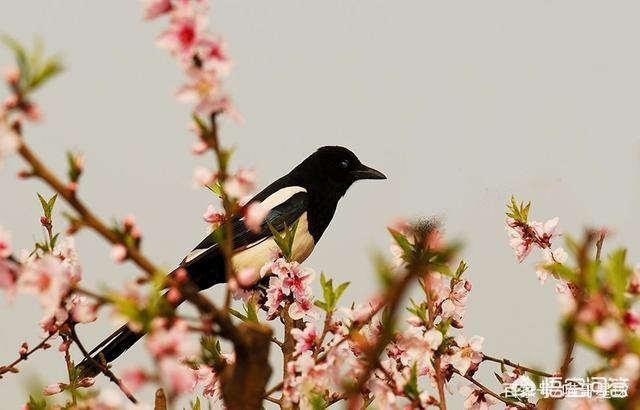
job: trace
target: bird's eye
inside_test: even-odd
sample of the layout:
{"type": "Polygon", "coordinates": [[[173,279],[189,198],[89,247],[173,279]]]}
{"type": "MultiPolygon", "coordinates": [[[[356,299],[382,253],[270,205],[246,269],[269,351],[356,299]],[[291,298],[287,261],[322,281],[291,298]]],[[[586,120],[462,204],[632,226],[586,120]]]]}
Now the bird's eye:
{"type": "Polygon", "coordinates": [[[339,165],[341,169],[347,169],[349,166],[349,160],[346,159],[339,161],[339,165]]]}

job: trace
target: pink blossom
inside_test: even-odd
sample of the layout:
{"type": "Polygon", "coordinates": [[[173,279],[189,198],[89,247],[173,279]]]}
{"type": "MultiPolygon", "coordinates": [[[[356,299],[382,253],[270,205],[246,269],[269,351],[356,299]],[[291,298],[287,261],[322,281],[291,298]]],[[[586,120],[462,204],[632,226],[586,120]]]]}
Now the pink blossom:
{"type": "Polygon", "coordinates": [[[640,305],[636,305],[625,312],[623,316],[624,321],[627,326],[633,331],[640,328],[640,305]]]}
{"type": "Polygon", "coordinates": [[[311,350],[315,346],[318,341],[318,334],[315,326],[313,322],[309,322],[303,330],[297,328],[291,329],[291,334],[296,342],[295,350],[295,354],[301,354],[306,351],[311,350]]]}
{"type": "Polygon", "coordinates": [[[16,292],[17,270],[17,265],[11,261],[6,259],[0,259],[0,289],[4,289],[7,296],[7,300],[11,302],[16,292]]]}
{"type": "Polygon", "coordinates": [[[46,396],[54,395],[59,393],[63,391],[67,386],[66,384],[60,383],[50,385],[46,386],[43,390],[43,394],[46,396]]]}
{"type": "Polygon", "coordinates": [[[274,276],[269,279],[269,285],[267,291],[267,300],[264,305],[268,309],[267,313],[267,317],[270,321],[276,316],[279,308],[281,304],[285,297],[284,293],[282,289],[282,281],[277,277],[274,276]]]}
{"type": "Polygon", "coordinates": [[[442,317],[446,319],[448,318],[452,318],[452,325],[457,328],[462,328],[462,321],[465,310],[465,304],[469,293],[471,289],[471,282],[464,280],[460,281],[456,282],[448,297],[443,301],[441,306],[442,310],[442,317]]]}
{"type": "Polygon", "coordinates": [[[60,307],[51,313],[45,313],[45,316],[41,319],[39,323],[40,327],[44,330],[46,334],[50,334],[56,332],[58,329],[58,327],[65,323],[69,318],[69,312],[65,309],[60,307]]]}
{"type": "Polygon", "coordinates": [[[215,37],[208,33],[199,38],[201,39],[196,46],[196,52],[198,56],[202,61],[202,69],[215,72],[218,76],[223,77],[229,73],[231,66],[231,62],[226,53],[226,44],[224,40],[218,36],[215,37]]]}
{"type": "Polygon", "coordinates": [[[253,267],[247,267],[237,272],[236,278],[239,285],[245,288],[252,286],[260,278],[259,273],[257,269],[253,267]]]}
{"type": "Polygon", "coordinates": [[[304,270],[298,262],[288,262],[284,259],[280,257],[274,264],[272,268],[273,273],[279,276],[283,282],[283,290],[286,295],[292,294],[298,299],[304,299],[309,297],[311,293],[310,283],[314,280],[315,272],[311,269],[305,268],[304,270]]]}
{"type": "Polygon", "coordinates": [[[633,273],[629,282],[628,291],[630,293],[635,295],[640,294],[640,265],[636,265],[634,269],[633,273]]]}
{"type": "Polygon", "coordinates": [[[197,188],[209,185],[215,182],[216,174],[211,169],[204,167],[198,167],[194,170],[193,179],[193,186],[197,188]]]}
{"type": "Polygon", "coordinates": [[[141,368],[137,367],[131,367],[124,370],[121,374],[122,381],[125,386],[132,392],[139,390],[142,386],[148,382],[149,376],[141,368]]]}
{"type": "Polygon", "coordinates": [[[16,284],[18,269],[18,265],[8,258],[12,255],[11,234],[0,226],[0,289],[4,289],[7,295],[9,301],[13,300],[16,290],[16,284]]]}
{"type": "Polygon", "coordinates": [[[42,118],[42,112],[39,105],[36,104],[32,102],[24,103],[24,107],[22,107],[22,110],[26,116],[28,120],[35,122],[40,121],[42,118]]]}
{"type": "Polygon", "coordinates": [[[72,340],[68,339],[70,340],[64,340],[66,341],[62,342],[58,348],[58,351],[63,352],[67,352],[70,346],[71,346],[72,340]]]}
{"type": "Polygon", "coordinates": [[[289,306],[288,313],[291,318],[295,320],[300,320],[306,317],[314,318],[314,319],[318,317],[318,315],[315,311],[313,302],[309,299],[297,299],[289,306]]]}
{"type": "Polygon", "coordinates": [[[247,227],[252,231],[257,233],[261,230],[262,224],[264,220],[270,211],[270,207],[266,206],[259,202],[253,202],[248,205],[245,209],[245,213],[244,222],[247,227]]]}
{"type": "Polygon", "coordinates": [[[192,148],[191,149],[193,154],[196,155],[201,155],[205,153],[209,148],[209,145],[205,142],[201,140],[192,144],[192,148]]]}
{"type": "Polygon", "coordinates": [[[203,214],[203,218],[207,223],[212,224],[219,224],[225,221],[225,217],[224,213],[219,213],[213,205],[209,205],[207,208],[206,212],[203,214]]]}
{"type": "Polygon", "coordinates": [[[460,388],[460,393],[466,398],[463,405],[465,410],[485,410],[498,402],[490,396],[485,393],[481,390],[474,386],[469,385],[465,385],[460,388]]]}
{"type": "Polygon", "coordinates": [[[549,220],[543,223],[535,221],[530,222],[529,225],[534,229],[538,236],[540,238],[544,241],[549,241],[552,237],[556,236],[556,232],[559,221],[559,217],[554,218],[549,220]]]}
{"type": "Polygon", "coordinates": [[[595,344],[600,348],[604,350],[611,351],[622,341],[624,336],[622,331],[617,323],[612,320],[607,320],[593,331],[593,339],[595,344]]]}
{"type": "Polygon", "coordinates": [[[177,360],[170,358],[166,358],[160,361],[160,370],[161,378],[166,385],[168,385],[171,390],[177,393],[185,393],[193,391],[196,384],[196,376],[192,369],[177,360]]]}
{"type": "Polygon", "coordinates": [[[345,315],[345,319],[348,325],[350,326],[356,323],[362,323],[370,320],[372,316],[376,314],[383,306],[383,298],[379,295],[375,295],[369,299],[369,303],[355,305],[352,309],[344,308],[338,309],[345,315]]]}
{"type": "Polygon", "coordinates": [[[255,188],[256,171],[251,168],[241,168],[233,175],[227,178],[224,183],[224,190],[230,197],[239,199],[251,193],[255,188]]]}
{"type": "Polygon", "coordinates": [[[112,247],[112,249],[110,255],[113,261],[120,263],[124,262],[126,260],[128,252],[126,247],[121,244],[117,244],[112,247]]]}
{"type": "Polygon", "coordinates": [[[195,111],[208,115],[212,113],[224,111],[231,106],[228,100],[223,93],[220,81],[215,72],[199,69],[193,69],[188,71],[189,77],[189,82],[183,85],[177,90],[176,95],[177,100],[181,102],[195,104],[195,111]]]}
{"type": "Polygon", "coordinates": [[[604,399],[594,398],[587,399],[576,399],[568,400],[569,407],[567,408],[570,410],[613,410],[614,408],[610,405],[608,401],[604,399]]]}
{"type": "Polygon", "coordinates": [[[621,357],[617,366],[613,369],[612,374],[613,377],[624,378],[629,379],[631,383],[636,382],[640,376],[640,357],[633,353],[628,353],[621,357]]]}
{"type": "Polygon", "coordinates": [[[171,17],[170,26],[161,33],[156,42],[159,47],[167,49],[173,54],[182,60],[188,60],[194,55],[194,48],[207,25],[206,16],[198,14],[189,2],[179,2],[171,17]]]}
{"type": "MultiPolygon", "coordinates": [[[[565,263],[568,258],[568,254],[564,249],[560,247],[552,251],[549,247],[542,250],[542,253],[545,265],[549,265],[555,263],[565,263]]],[[[539,267],[536,273],[542,285],[544,284],[549,275],[552,273],[545,269],[544,265],[539,267]]]]}
{"type": "Polygon", "coordinates": [[[437,350],[441,344],[443,340],[443,334],[438,330],[434,329],[430,329],[424,333],[424,338],[426,343],[428,347],[432,350],[437,350]]]}
{"type": "Polygon", "coordinates": [[[6,259],[10,257],[13,251],[12,249],[11,234],[9,231],[5,230],[0,225],[0,259],[6,259]]]}
{"type": "Polygon", "coordinates": [[[18,67],[14,65],[12,65],[4,67],[3,72],[3,77],[6,83],[10,85],[11,86],[16,86],[19,81],[21,75],[20,71],[18,67]]]}
{"type": "Polygon", "coordinates": [[[69,275],[65,270],[63,265],[60,259],[49,254],[41,258],[26,264],[20,277],[18,286],[20,290],[24,292],[38,295],[41,304],[45,311],[46,315],[53,315],[60,305],[64,296],[68,293],[71,284],[69,275]]]}
{"type": "Polygon", "coordinates": [[[470,370],[477,368],[477,365],[481,362],[483,357],[481,351],[484,338],[479,336],[473,336],[468,342],[463,335],[459,334],[454,338],[458,348],[454,348],[454,353],[451,355],[444,356],[444,362],[451,365],[463,375],[464,375],[470,370]]]}
{"type": "Polygon", "coordinates": [[[507,218],[506,227],[510,240],[510,245],[515,251],[518,261],[521,262],[527,257],[531,250],[531,245],[536,245],[542,248],[550,247],[552,238],[557,235],[556,231],[559,220],[557,217],[543,223],[542,222],[532,221],[528,223],[521,222],[511,218],[507,218]]]}
{"type": "Polygon", "coordinates": [[[166,297],[169,302],[173,304],[176,304],[181,301],[182,297],[182,295],[178,287],[171,287],[169,291],[167,293],[166,297]]]}
{"type": "Polygon", "coordinates": [[[156,358],[173,357],[180,359],[188,358],[194,356],[197,352],[197,347],[189,336],[188,325],[183,319],[175,319],[170,323],[165,319],[157,318],[152,321],[152,330],[146,341],[147,348],[156,358]]]}
{"type": "Polygon", "coordinates": [[[7,126],[4,122],[0,121],[0,165],[2,164],[2,160],[6,157],[14,153],[18,149],[19,145],[19,138],[15,131],[7,126]]]}
{"type": "MultiPolygon", "coordinates": [[[[195,371],[197,382],[197,384],[203,387],[203,396],[212,398],[214,400],[221,400],[222,396],[221,392],[221,388],[218,376],[213,369],[204,365],[200,365],[195,371]]],[[[228,364],[233,364],[235,360],[234,356],[225,354],[221,354],[223,360],[228,364]]]]}
{"type": "Polygon", "coordinates": [[[68,306],[71,312],[71,316],[75,322],[80,323],[89,323],[95,321],[97,318],[96,312],[97,308],[95,304],[91,303],[88,298],[82,296],[74,295],[70,302],[70,306],[68,306]]]}
{"type": "Polygon", "coordinates": [[[144,8],[144,18],[148,20],[153,19],[161,15],[169,12],[172,8],[171,0],[144,0],[142,1],[144,8]]]}

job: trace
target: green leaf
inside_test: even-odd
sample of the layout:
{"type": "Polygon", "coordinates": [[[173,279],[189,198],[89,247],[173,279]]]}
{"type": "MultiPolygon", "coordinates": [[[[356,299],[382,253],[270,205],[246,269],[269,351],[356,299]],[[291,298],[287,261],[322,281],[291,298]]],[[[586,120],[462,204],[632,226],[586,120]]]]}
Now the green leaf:
{"type": "Polygon", "coordinates": [[[530,211],[531,202],[529,202],[525,205],[523,201],[518,205],[514,196],[512,194],[511,198],[510,203],[507,207],[508,209],[507,216],[517,221],[522,223],[526,223],[528,219],[529,209],[530,211]]]}
{"type": "Polygon", "coordinates": [[[190,403],[191,405],[191,410],[201,410],[201,405],[199,397],[197,397],[195,401],[190,403]]]}
{"type": "Polygon", "coordinates": [[[274,240],[282,252],[284,258],[290,261],[293,244],[295,238],[295,234],[298,224],[298,220],[297,220],[289,227],[285,224],[284,228],[283,233],[278,232],[271,224],[268,224],[269,229],[273,236],[274,240]]]}
{"type": "Polygon", "coordinates": [[[626,292],[628,278],[631,276],[632,272],[625,264],[626,254],[626,249],[618,249],[609,256],[607,262],[604,267],[605,273],[605,279],[613,295],[614,302],[618,308],[623,309],[625,308],[625,290],[626,292]]]}
{"type": "Polygon", "coordinates": [[[416,364],[414,364],[411,369],[411,373],[410,378],[407,384],[405,385],[403,390],[407,396],[413,399],[418,397],[419,395],[418,385],[417,370],[416,364]]]}
{"type": "Polygon", "coordinates": [[[459,279],[466,271],[468,268],[468,266],[464,260],[461,260],[459,263],[458,268],[457,268],[455,273],[454,276],[455,279],[459,279]]]}
{"type": "Polygon", "coordinates": [[[405,254],[410,254],[412,251],[412,246],[408,239],[401,233],[391,228],[388,228],[388,230],[398,245],[402,249],[405,254]]]}
{"type": "Polygon", "coordinates": [[[543,266],[545,267],[543,268],[559,276],[565,280],[571,283],[575,283],[576,279],[576,275],[574,271],[565,265],[561,263],[554,263],[543,266]]]}
{"type": "Polygon", "coordinates": [[[48,201],[44,199],[41,194],[37,193],[37,195],[41,204],[44,214],[44,215],[49,221],[51,218],[52,212],[57,198],[57,194],[56,194],[48,200],[48,201]]]}
{"type": "Polygon", "coordinates": [[[20,72],[20,80],[19,87],[22,92],[25,92],[25,82],[28,82],[30,77],[30,70],[29,59],[26,51],[22,45],[16,40],[10,36],[4,35],[0,39],[5,45],[11,49],[14,54],[18,68],[20,72]]]}
{"type": "Polygon", "coordinates": [[[221,184],[217,181],[213,183],[205,186],[219,198],[222,198],[222,188],[221,184]]]}
{"type": "Polygon", "coordinates": [[[47,403],[45,399],[43,398],[36,398],[32,396],[29,396],[29,401],[27,405],[28,410],[47,410],[47,403]]]}
{"type": "Polygon", "coordinates": [[[258,324],[259,320],[257,312],[257,306],[254,300],[254,298],[251,298],[245,305],[244,307],[247,314],[248,321],[253,322],[258,324]]]}
{"type": "Polygon", "coordinates": [[[335,301],[337,305],[337,303],[344,292],[350,284],[350,282],[344,282],[337,287],[334,293],[335,295],[335,301]]]}

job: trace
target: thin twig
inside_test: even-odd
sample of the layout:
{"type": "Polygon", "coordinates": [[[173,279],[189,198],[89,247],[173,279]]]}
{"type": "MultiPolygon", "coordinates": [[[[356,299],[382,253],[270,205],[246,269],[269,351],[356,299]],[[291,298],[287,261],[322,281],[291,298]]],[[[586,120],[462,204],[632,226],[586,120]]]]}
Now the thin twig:
{"type": "Polygon", "coordinates": [[[511,406],[521,409],[527,409],[528,407],[524,407],[517,403],[510,401],[489,389],[471,376],[467,375],[463,375],[458,371],[454,369],[454,373],[458,374],[475,385],[481,390],[485,393],[502,402],[511,406]]]}
{"type": "Polygon", "coordinates": [[[92,357],[86,349],[80,340],[75,330],[75,326],[71,326],[71,332],[70,334],[72,339],[76,344],[85,358],[88,360],[91,365],[96,367],[102,373],[109,378],[109,380],[113,382],[132,403],[137,404],[137,400],[132,394],[122,383],[122,382],[108,367],[92,357]]]}
{"type": "Polygon", "coordinates": [[[268,390],[266,391],[265,396],[269,396],[273,394],[278,391],[281,391],[284,385],[283,381],[280,382],[268,390]]]}
{"type": "Polygon", "coordinates": [[[483,360],[499,363],[518,369],[524,370],[526,372],[544,377],[554,377],[554,375],[543,371],[527,367],[511,361],[505,358],[501,359],[494,357],[489,355],[483,354],[483,360]]]}
{"type": "Polygon", "coordinates": [[[16,372],[15,366],[16,366],[23,361],[27,360],[32,354],[38,350],[42,349],[46,349],[51,346],[47,343],[53,336],[57,334],[57,330],[56,332],[51,333],[37,345],[24,354],[22,354],[15,360],[11,363],[5,366],[0,366],[0,378],[2,378],[2,375],[8,372],[16,372]]]}
{"type": "MultiPolygon", "coordinates": [[[[131,244],[123,243],[114,232],[108,227],[84,205],[72,190],[68,189],[39,159],[31,150],[27,145],[22,137],[19,140],[18,152],[32,168],[32,174],[45,182],[55,191],[64,198],[67,202],[80,216],[84,224],[91,227],[107,240],[113,244],[119,244],[124,246],[127,250],[127,256],[143,270],[149,275],[153,275],[157,270],[154,264],[141,253],[140,250],[131,244]]],[[[17,129],[18,135],[22,134],[17,129]]]]}

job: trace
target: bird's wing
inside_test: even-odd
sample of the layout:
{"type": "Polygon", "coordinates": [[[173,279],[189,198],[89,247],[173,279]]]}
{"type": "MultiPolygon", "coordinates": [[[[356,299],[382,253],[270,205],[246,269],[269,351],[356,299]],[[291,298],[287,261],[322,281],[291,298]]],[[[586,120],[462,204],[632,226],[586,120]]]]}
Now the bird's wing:
{"type": "MultiPolygon", "coordinates": [[[[234,253],[272,237],[269,225],[279,231],[283,231],[286,226],[291,226],[303,213],[307,211],[308,203],[308,194],[301,189],[296,192],[291,194],[287,199],[273,207],[265,218],[258,231],[253,231],[247,228],[243,218],[235,218],[231,221],[233,232],[233,241],[234,253]]],[[[187,255],[180,265],[188,270],[190,266],[205,258],[210,258],[217,254],[221,254],[221,244],[224,240],[225,225],[222,225],[210,234],[187,255]]],[[[262,203],[266,205],[269,199],[262,203]]]]}

